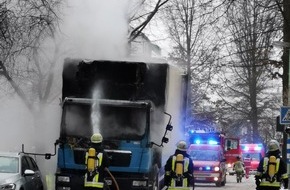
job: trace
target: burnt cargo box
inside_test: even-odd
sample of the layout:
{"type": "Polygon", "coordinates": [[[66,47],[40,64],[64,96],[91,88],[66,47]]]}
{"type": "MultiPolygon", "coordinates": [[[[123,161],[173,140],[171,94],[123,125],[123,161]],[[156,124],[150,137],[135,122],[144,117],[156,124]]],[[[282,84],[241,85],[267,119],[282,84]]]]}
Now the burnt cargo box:
{"type": "Polygon", "coordinates": [[[166,84],[167,80],[168,64],[164,63],[150,63],[126,61],[116,61],[100,60],[88,61],[72,59],[66,59],[64,64],[63,73],[63,81],[62,98],[68,97],[89,98],[94,98],[94,96],[98,98],[121,100],[129,100],[133,101],[140,100],[151,100],[156,107],[164,106],[166,97],[166,84]]]}

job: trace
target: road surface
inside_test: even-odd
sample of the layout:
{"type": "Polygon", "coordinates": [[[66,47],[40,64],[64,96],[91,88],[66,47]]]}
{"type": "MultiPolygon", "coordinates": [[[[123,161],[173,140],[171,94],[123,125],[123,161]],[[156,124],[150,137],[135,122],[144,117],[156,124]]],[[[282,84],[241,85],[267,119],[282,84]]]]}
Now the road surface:
{"type": "Polygon", "coordinates": [[[197,183],[195,189],[196,190],[225,190],[223,189],[230,190],[255,190],[256,188],[254,176],[252,174],[247,180],[245,177],[242,179],[242,183],[237,183],[236,180],[235,176],[233,176],[227,175],[227,181],[225,186],[220,187],[216,187],[215,184],[210,184],[212,183],[207,184],[197,183]]]}

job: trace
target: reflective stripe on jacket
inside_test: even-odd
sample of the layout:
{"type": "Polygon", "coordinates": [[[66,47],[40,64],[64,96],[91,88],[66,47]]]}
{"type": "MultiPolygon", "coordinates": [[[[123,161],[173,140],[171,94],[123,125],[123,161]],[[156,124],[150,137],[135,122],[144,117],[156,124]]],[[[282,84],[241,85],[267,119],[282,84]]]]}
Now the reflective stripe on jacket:
{"type": "MultiPolygon", "coordinates": [[[[104,183],[103,182],[99,182],[99,171],[98,173],[97,168],[99,168],[102,164],[103,157],[103,153],[99,153],[98,152],[97,157],[95,164],[96,171],[97,171],[95,175],[92,180],[93,181],[88,181],[88,171],[85,175],[85,177],[84,186],[87,187],[91,187],[102,188],[104,187],[104,183]]],[[[86,156],[86,162],[87,164],[88,155],[87,153],[86,156]]]]}
{"type": "Polygon", "coordinates": [[[267,171],[268,173],[268,166],[269,158],[267,157],[265,157],[263,161],[263,172],[262,174],[260,173],[262,179],[261,180],[260,186],[265,186],[276,187],[280,187],[281,185],[280,179],[278,182],[277,179],[277,175],[280,165],[280,158],[277,158],[276,161],[275,171],[275,175],[273,179],[273,181],[269,181],[266,176],[268,176],[267,171]]]}

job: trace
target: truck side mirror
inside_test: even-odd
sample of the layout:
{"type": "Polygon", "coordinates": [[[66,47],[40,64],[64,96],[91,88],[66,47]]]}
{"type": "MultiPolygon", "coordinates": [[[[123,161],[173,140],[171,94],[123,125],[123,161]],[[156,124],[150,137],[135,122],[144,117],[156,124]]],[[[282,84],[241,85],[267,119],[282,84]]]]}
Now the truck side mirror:
{"type": "Polygon", "coordinates": [[[166,130],[171,131],[173,130],[173,126],[169,124],[166,126],[166,130]]]}
{"type": "Polygon", "coordinates": [[[45,155],[45,159],[50,159],[51,158],[51,154],[47,153],[45,155]]]}
{"type": "Polygon", "coordinates": [[[168,143],[169,141],[170,140],[166,137],[163,137],[162,139],[162,143],[168,143]]]}

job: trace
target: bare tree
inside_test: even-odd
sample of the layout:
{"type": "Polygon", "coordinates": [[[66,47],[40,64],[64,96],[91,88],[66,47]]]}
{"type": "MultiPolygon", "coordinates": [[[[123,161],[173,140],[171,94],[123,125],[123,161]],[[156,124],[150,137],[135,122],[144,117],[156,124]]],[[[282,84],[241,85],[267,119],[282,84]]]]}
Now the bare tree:
{"type": "Polygon", "coordinates": [[[58,23],[58,16],[56,12],[61,4],[60,0],[5,0],[0,3],[0,53],[0,65],[2,80],[5,79],[11,86],[11,90],[5,92],[12,93],[15,91],[24,102],[29,109],[33,110],[30,98],[32,96],[30,79],[33,73],[41,73],[39,69],[40,65],[36,62],[33,62],[33,58],[42,41],[49,36],[53,36],[58,23]]]}
{"type": "Polygon", "coordinates": [[[269,0],[265,1],[258,0],[252,1],[245,0],[240,2],[234,2],[227,12],[228,28],[231,34],[229,45],[233,41],[233,46],[229,47],[229,52],[231,59],[224,70],[224,86],[219,88],[225,90],[222,95],[220,91],[219,93],[223,98],[225,106],[223,108],[228,113],[222,117],[230,117],[226,125],[231,126],[235,123],[238,124],[241,120],[245,121],[248,120],[251,122],[247,125],[249,134],[247,140],[249,142],[260,142],[264,140],[260,137],[265,128],[273,131],[274,122],[276,115],[273,110],[279,105],[279,92],[274,92],[276,80],[271,82],[272,78],[267,69],[272,40],[280,34],[281,22],[279,12],[273,8],[273,2],[269,0]]]}
{"type": "Polygon", "coordinates": [[[214,64],[214,59],[218,52],[217,42],[212,31],[213,29],[212,25],[215,21],[212,10],[213,6],[211,1],[202,1],[204,2],[188,0],[172,0],[167,6],[165,10],[165,14],[167,18],[166,23],[174,49],[170,54],[170,59],[177,65],[184,68],[187,73],[185,80],[186,86],[185,92],[186,90],[185,104],[184,106],[186,110],[184,114],[185,125],[189,125],[195,121],[193,120],[204,119],[203,116],[210,114],[203,110],[203,100],[207,99],[207,94],[213,74],[214,64]],[[206,113],[208,114],[198,114],[202,112],[206,113]]]}
{"type": "Polygon", "coordinates": [[[130,43],[136,39],[137,37],[141,35],[144,30],[148,25],[150,22],[159,11],[168,1],[168,0],[141,0],[136,4],[134,4],[136,7],[132,9],[132,13],[134,13],[130,16],[129,21],[130,25],[132,28],[129,32],[128,42],[130,43]]]}

